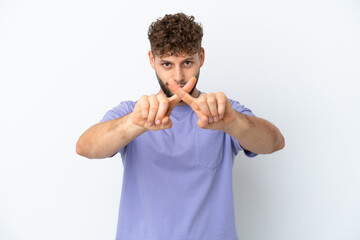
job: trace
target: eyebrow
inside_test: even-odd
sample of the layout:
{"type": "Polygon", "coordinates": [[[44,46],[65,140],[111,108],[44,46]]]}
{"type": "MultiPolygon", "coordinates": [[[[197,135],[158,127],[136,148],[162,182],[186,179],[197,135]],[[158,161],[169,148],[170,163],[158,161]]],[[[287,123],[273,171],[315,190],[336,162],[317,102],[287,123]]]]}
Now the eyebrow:
{"type": "Polygon", "coordinates": [[[184,59],[183,63],[185,61],[193,61],[194,59],[194,57],[191,57],[189,58],[184,59]]]}
{"type": "Polygon", "coordinates": [[[160,58],[159,61],[162,62],[169,62],[171,61],[165,60],[160,58]]]}
{"type": "MultiPolygon", "coordinates": [[[[188,58],[187,58],[181,61],[182,63],[188,61],[194,61],[194,57],[190,57],[188,58]]],[[[159,61],[163,63],[174,63],[171,61],[162,59],[161,57],[159,60],[159,61]]]]}

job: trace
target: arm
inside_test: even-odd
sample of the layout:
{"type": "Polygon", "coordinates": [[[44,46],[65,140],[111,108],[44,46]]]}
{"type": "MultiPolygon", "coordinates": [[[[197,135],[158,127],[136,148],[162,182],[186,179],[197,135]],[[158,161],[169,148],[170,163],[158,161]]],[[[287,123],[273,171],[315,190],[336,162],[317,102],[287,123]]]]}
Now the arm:
{"type": "Polygon", "coordinates": [[[109,157],[113,155],[120,149],[125,146],[134,139],[141,134],[148,130],[132,123],[131,118],[131,113],[120,118],[100,123],[97,124],[91,127],[82,134],[79,139],[76,146],[76,152],[80,155],[92,159],[104,158],[109,157]]]}
{"type": "Polygon", "coordinates": [[[284,147],[285,143],[284,138],[280,132],[278,128],[268,121],[264,119],[256,117],[246,115],[233,110],[235,113],[235,117],[233,121],[224,126],[223,131],[227,133],[237,139],[240,145],[245,149],[255,153],[262,154],[268,154],[280,150],[284,147]]]}
{"type": "Polygon", "coordinates": [[[220,92],[218,93],[202,94],[196,99],[185,92],[180,88],[170,79],[169,84],[172,91],[177,95],[192,108],[199,118],[198,123],[198,127],[215,130],[221,130],[227,133],[237,139],[240,145],[245,149],[255,153],[265,154],[277,151],[284,147],[284,139],[277,127],[272,124],[268,121],[260,118],[242,114],[234,110],[230,102],[224,93],[220,92]]]}
{"type": "Polygon", "coordinates": [[[154,131],[171,127],[172,123],[169,117],[173,108],[180,99],[168,99],[163,94],[153,95],[147,96],[142,96],[137,102],[132,112],[119,118],[97,124],[91,127],[82,134],[79,139],[76,146],[76,152],[80,155],[91,159],[94,158],[104,158],[112,156],[120,149],[124,147],[138,136],[148,130],[154,131]],[[160,122],[156,123],[158,119],[160,122]]]}
{"type": "Polygon", "coordinates": [[[80,155],[92,159],[104,158],[112,156],[120,149],[125,146],[137,137],[148,130],[154,131],[171,127],[172,123],[169,117],[172,109],[168,109],[174,107],[178,99],[167,99],[164,95],[160,94],[158,95],[142,96],[137,102],[132,112],[122,117],[97,124],[91,127],[82,134],[79,139],[76,146],[76,152],[80,155]],[[156,124],[156,120],[160,120],[160,124],[156,124]]]}
{"type": "MultiPolygon", "coordinates": [[[[142,96],[137,102],[132,112],[120,118],[96,124],[84,132],[79,139],[76,146],[76,152],[80,155],[91,159],[96,158],[104,158],[112,156],[120,149],[125,146],[141,134],[149,130],[153,131],[170,128],[172,124],[170,117],[172,111],[176,105],[181,99],[175,95],[169,98],[168,98],[162,93],[157,94],[159,95],[142,96]]],[[[196,85],[196,78],[191,78],[184,87],[184,90],[187,94],[196,85]]]]}

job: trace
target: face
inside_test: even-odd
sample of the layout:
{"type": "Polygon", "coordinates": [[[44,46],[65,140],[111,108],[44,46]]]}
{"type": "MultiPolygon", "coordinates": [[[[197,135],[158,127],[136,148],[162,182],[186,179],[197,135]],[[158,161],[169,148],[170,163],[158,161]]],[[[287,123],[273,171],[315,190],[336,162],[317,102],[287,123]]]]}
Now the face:
{"type": "MultiPolygon", "coordinates": [[[[152,68],[154,69],[162,91],[167,97],[171,97],[173,94],[168,86],[168,80],[173,79],[180,87],[185,85],[189,81],[191,77],[196,77],[198,82],[200,69],[204,62],[204,49],[201,49],[201,52],[193,55],[172,56],[164,57],[160,57],[152,54],[152,51],[149,51],[149,58],[152,68]]],[[[193,97],[198,97],[198,91],[195,86],[190,93],[193,97]]]]}

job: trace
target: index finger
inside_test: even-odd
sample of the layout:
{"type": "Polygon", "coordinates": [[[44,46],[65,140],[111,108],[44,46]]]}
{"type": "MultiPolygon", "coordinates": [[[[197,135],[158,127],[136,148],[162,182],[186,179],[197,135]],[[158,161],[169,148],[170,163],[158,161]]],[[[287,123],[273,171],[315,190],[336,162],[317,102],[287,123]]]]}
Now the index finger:
{"type": "MultiPolygon", "coordinates": [[[[193,105],[195,101],[194,101],[195,99],[185,91],[176,84],[174,80],[170,79],[168,82],[169,84],[170,90],[175,94],[182,100],[190,106],[192,106],[193,105]]],[[[194,79],[190,80],[191,81],[194,79]]],[[[189,91],[191,90],[190,88],[189,91]]],[[[185,86],[184,87],[185,89],[185,86]]]]}
{"type": "MultiPolygon", "coordinates": [[[[168,98],[170,104],[169,105],[168,111],[166,115],[170,115],[170,114],[177,104],[178,103],[182,100],[178,95],[174,94],[172,97],[168,98]]],[[[184,91],[187,93],[188,93],[193,89],[196,84],[196,77],[192,77],[185,85],[182,89],[184,91]]],[[[176,82],[175,85],[177,86],[176,82]]]]}

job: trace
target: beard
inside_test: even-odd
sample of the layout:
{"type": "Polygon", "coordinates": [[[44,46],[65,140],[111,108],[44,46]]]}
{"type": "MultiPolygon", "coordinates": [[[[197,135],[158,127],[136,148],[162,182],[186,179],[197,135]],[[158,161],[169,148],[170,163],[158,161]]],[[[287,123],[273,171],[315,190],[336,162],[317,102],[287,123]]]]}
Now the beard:
{"type": "MultiPolygon", "coordinates": [[[[156,72],[156,76],[158,80],[159,84],[161,88],[161,89],[168,98],[172,97],[175,94],[169,89],[168,85],[169,85],[168,83],[164,84],[164,83],[160,78],[156,72]]],[[[189,93],[189,95],[193,95],[192,94],[196,87],[199,78],[200,72],[200,68],[196,76],[196,82],[194,86],[189,93]]],[[[185,80],[181,80],[182,81],[177,81],[175,82],[179,85],[184,85],[186,84],[185,80]]]]}

